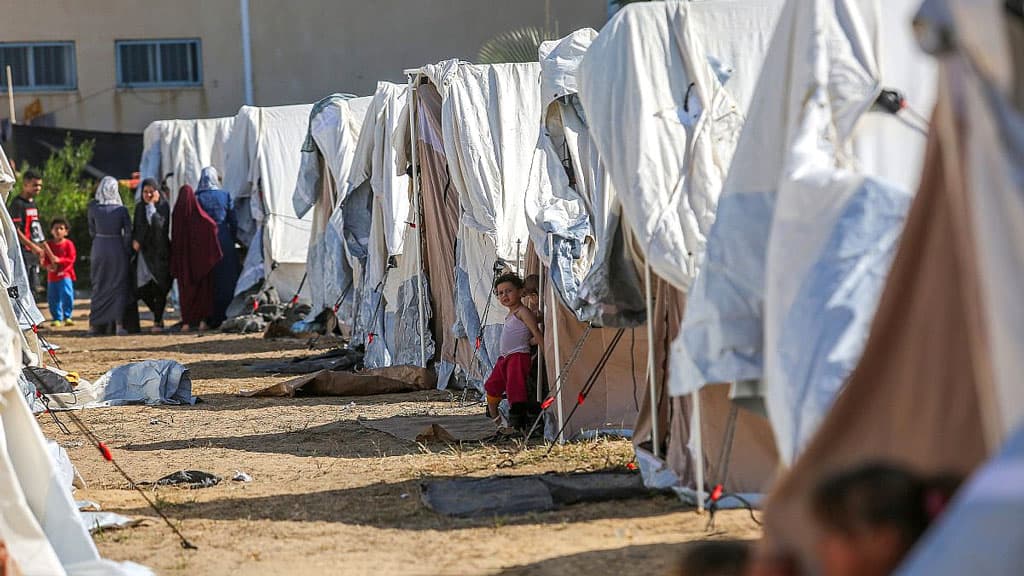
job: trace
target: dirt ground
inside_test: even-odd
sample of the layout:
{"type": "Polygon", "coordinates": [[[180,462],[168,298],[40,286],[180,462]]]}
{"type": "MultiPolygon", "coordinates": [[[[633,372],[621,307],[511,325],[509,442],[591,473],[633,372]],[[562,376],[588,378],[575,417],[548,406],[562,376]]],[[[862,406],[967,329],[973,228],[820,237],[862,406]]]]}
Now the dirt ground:
{"type": "Polygon", "coordinates": [[[78,327],[49,330],[46,336],[64,348],[59,355],[64,366],[92,380],[116,365],[144,359],[174,359],[189,367],[200,402],[192,407],[127,407],[87,410],[80,415],[112,448],[116,459],[138,481],[152,481],[180,469],[205,470],[230,479],[236,470],[249,473],[255,481],[244,484],[227,481],[202,491],[162,488],[150,493],[199,550],[185,551],[134,490],[74,431],[64,436],[46,415],[39,418],[45,434],[66,447],[88,485],[75,498],[96,501],[108,510],[147,520],[140,526],[96,535],[101,554],[116,560],[130,560],[152,567],[158,574],[552,574],[669,573],[685,541],[759,537],[759,530],[744,511],[721,513],[714,533],[705,531],[706,519],[669,497],[572,506],[559,511],[512,518],[464,520],[441,517],[421,505],[419,482],[432,478],[604,469],[624,466],[633,457],[629,442],[604,440],[558,447],[546,458],[542,446],[520,451],[513,445],[419,446],[367,428],[358,421],[404,415],[480,413],[480,406],[460,406],[459,399],[441,391],[355,398],[257,399],[237,397],[238,390],[271,385],[288,377],[257,375],[245,367],[258,359],[288,358],[306,353],[303,342],[234,335],[150,335],[84,338],[84,316],[78,327]]]}

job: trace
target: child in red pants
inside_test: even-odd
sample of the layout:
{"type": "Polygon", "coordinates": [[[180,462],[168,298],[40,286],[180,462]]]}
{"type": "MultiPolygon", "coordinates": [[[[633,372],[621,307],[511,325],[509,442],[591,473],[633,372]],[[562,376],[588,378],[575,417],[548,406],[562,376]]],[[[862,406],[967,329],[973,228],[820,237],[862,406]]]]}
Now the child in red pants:
{"type": "Polygon", "coordinates": [[[504,393],[510,405],[528,401],[527,382],[531,367],[530,345],[542,343],[543,339],[535,314],[522,304],[523,281],[517,274],[503,274],[494,283],[495,294],[500,304],[509,310],[502,332],[500,342],[500,356],[485,384],[489,416],[499,422],[498,406],[504,393]]]}

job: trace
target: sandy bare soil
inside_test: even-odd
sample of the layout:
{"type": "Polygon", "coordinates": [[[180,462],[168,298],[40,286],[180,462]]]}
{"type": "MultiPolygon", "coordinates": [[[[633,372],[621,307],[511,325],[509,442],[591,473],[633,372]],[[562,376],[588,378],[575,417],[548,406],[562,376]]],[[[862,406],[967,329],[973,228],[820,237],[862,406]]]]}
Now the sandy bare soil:
{"type": "Polygon", "coordinates": [[[137,481],[152,481],[180,469],[202,469],[228,478],[238,469],[255,478],[248,485],[228,481],[203,491],[162,488],[150,493],[200,550],[186,552],[119,475],[76,432],[64,436],[46,416],[39,417],[46,435],[65,445],[89,487],[75,497],[100,502],[105,509],[148,520],[141,526],[95,536],[104,556],[146,564],[161,574],[616,574],[635,570],[648,574],[669,574],[684,542],[703,539],[756,538],[760,532],[744,511],[720,514],[716,533],[705,532],[705,519],[670,497],[574,506],[556,512],[483,520],[462,520],[440,517],[421,505],[419,482],[430,478],[603,469],[624,466],[633,457],[629,442],[604,440],[556,448],[548,458],[538,446],[521,452],[516,445],[419,446],[364,427],[358,421],[402,415],[481,413],[480,406],[463,406],[445,391],[354,398],[252,399],[235,396],[239,390],[274,384],[288,377],[255,375],[245,367],[258,359],[288,358],[305,353],[303,341],[266,341],[257,336],[219,335],[151,335],[84,338],[84,317],[79,327],[50,330],[46,334],[65,349],[59,354],[64,365],[92,379],[118,364],[149,358],[176,359],[191,368],[195,392],[203,401],[193,407],[129,407],[88,410],[80,415],[114,450],[115,457],[137,481]]]}

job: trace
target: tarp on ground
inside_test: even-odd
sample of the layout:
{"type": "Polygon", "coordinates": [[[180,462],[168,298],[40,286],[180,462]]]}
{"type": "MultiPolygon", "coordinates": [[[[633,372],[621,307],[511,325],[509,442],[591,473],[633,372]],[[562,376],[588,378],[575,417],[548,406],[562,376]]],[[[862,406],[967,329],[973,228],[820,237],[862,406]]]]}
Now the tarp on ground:
{"type": "Polygon", "coordinates": [[[436,388],[436,375],[428,369],[412,366],[391,366],[357,372],[322,370],[310,375],[306,375],[256,391],[241,391],[239,395],[251,397],[337,396],[363,396],[421,391],[436,388]]]}
{"type": "Polygon", "coordinates": [[[773,547],[794,549],[808,565],[813,557],[815,534],[806,499],[811,488],[827,474],[864,461],[883,460],[907,466],[923,474],[971,472],[999,448],[1022,423],[1024,404],[1015,365],[1020,359],[1000,354],[1019,349],[1024,340],[1023,311],[1007,286],[1024,279],[1021,234],[1024,210],[1020,193],[1024,152],[1024,101],[1022,60],[1011,55],[1021,49],[1021,25],[998,1],[926,3],[920,30],[942,57],[938,97],[921,182],[860,362],[818,431],[769,500],[766,509],[766,539],[773,547]]]}
{"type": "MultiPolygon", "coordinates": [[[[249,247],[256,232],[261,233],[263,277],[276,288],[283,299],[290,299],[298,290],[306,268],[312,213],[300,218],[296,216],[292,199],[294,195],[312,104],[273,107],[243,106],[236,115],[226,147],[222,187],[232,195],[238,215],[239,240],[249,247]]],[[[236,295],[253,285],[242,285],[243,277],[248,282],[260,270],[248,258],[236,291],[236,295]]],[[[309,297],[308,288],[304,288],[300,297],[308,303],[309,297]]]]}
{"type": "MultiPolygon", "coordinates": [[[[309,211],[313,211],[307,258],[308,284],[313,318],[326,309],[331,309],[353,281],[353,270],[345,249],[341,229],[329,223],[337,216],[339,202],[346,191],[348,177],[356,151],[356,145],[370,99],[335,94],[320,101],[313,106],[308,119],[308,132],[302,150],[300,167],[292,201],[296,216],[305,217],[309,211]]],[[[338,318],[350,318],[354,299],[348,296],[339,305],[338,318]]]]}
{"type": "Polygon", "coordinates": [[[21,368],[20,345],[17,335],[4,326],[0,327],[0,428],[0,538],[24,575],[55,576],[81,574],[153,574],[138,565],[113,563],[102,560],[85,525],[48,452],[46,442],[16,383],[21,368]]]}
{"type": "MultiPolygon", "coordinates": [[[[415,216],[411,211],[409,176],[396,170],[397,154],[394,139],[400,122],[407,129],[409,117],[401,115],[407,99],[407,87],[380,81],[362,129],[348,185],[356,206],[343,212],[345,217],[365,218],[365,224],[352,230],[364,234],[354,240],[360,242],[360,281],[355,290],[359,304],[352,339],[366,344],[366,365],[370,367],[422,363],[419,324],[420,303],[417,295],[421,281],[426,289],[427,279],[420,276],[417,247],[418,231],[410,226],[415,216]],[[363,193],[368,194],[369,206],[365,201],[363,193]]],[[[423,351],[428,359],[433,356],[433,340],[428,335],[423,351]]],[[[425,325],[430,321],[431,303],[424,301],[425,325]]]]}
{"type": "MultiPolygon", "coordinates": [[[[180,187],[184,185],[197,186],[201,170],[209,165],[215,167],[220,175],[224,175],[227,142],[234,122],[234,117],[185,120],[163,120],[152,122],[143,132],[143,150],[139,168],[140,179],[152,178],[160,183],[166,175],[170,194],[169,203],[173,210],[180,187]]],[[[140,198],[142,181],[136,193],[136,200],[140,198]]]]}
{"type": "Polygon", "coordinates": [[[672,393],[685,395],[707,382],[750,382],[749,390],[736,388],[734,395],[750,395],[766,404],[783,460],[790,463],[813,433],[860,356],[910,200],[924,144],[921,121],[905,110],[898,116],[870,109],[884,87],[894,87],[906,96],[911,109],[928,110],[934,98],[934,68],[912,44],[910,20],[918,0],[903,0],[868,6],[852,0],[789,0],[777,27],[719,205],[701,272],[692,291],[682,333],[673,348],[672,393]]]}

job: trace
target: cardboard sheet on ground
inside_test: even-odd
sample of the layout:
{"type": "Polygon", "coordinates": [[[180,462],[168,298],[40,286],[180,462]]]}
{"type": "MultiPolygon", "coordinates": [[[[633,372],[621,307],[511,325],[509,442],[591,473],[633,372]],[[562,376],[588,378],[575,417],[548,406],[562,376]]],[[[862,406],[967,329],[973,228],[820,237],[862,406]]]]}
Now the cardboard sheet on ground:
{"type": "Polygon", "coordinates": [[[633,473],[598,472],[566,475],[553,474],[511,477],[459,478],[448,480],[427,481],[421,484],[422,502],[433,511],[447,516],[473,518],[523,514],[555,510],[563,506],[587,502],[596,502],[648,497],[654,492],[644,488],[641,475],[633,473]]]}
{"type": "Polygon", "coordinates": [[[397,438],[413,442],[477,442],[495,435],[495,426],[490,420],[481,414],[472,415],[422,416],[399,416],[378,420],[360,421],[366,427],[389,434],[397,438]]]}
{"type": "Polygon", "coordinates": [[[433,389],[436,385],[436,376],[429,370],[413,366],[395,366],[364,371],[359,373],[322,370],[313,374],[303,376],[259,390],[241,390],[238,395],[249,397],[337,396],[362,396],[411,392],[433,389]]]}

